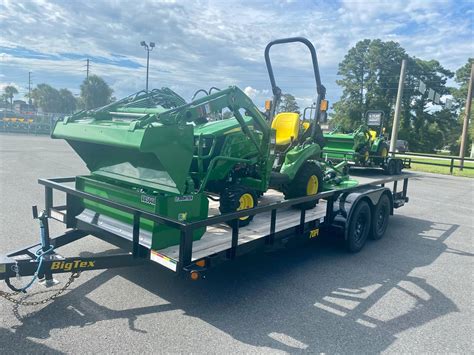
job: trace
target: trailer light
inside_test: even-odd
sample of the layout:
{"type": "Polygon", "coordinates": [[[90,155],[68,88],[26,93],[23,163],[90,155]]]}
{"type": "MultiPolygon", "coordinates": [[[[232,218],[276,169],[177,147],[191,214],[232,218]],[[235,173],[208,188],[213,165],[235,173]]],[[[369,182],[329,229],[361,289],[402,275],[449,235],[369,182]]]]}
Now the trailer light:
{"type": "Polygon", "coordinates": [[[190,276],[193,281],[195,281],[199,279],[199,273],[195,271],[191,272],[190,276]]]}
{"type": "Polygon", "coordinates": [[[320,107],[320,111],[327,111],[328,109],[328,100],[324,100],[326,99],[322,100],[321,99],[320,107]]]}
{"type": "Polygon", "coordinates": [[[200,267],[205,267],[206,263],[205,259],[203,259],[198,261],[195,263],[195,264],[200,267]]]}
{"type": "Polygon", "coordinates": [[[270,111],[272,102],[271,100],[266,100],[265,103],[265,109],[266,111],[270,111]]]}

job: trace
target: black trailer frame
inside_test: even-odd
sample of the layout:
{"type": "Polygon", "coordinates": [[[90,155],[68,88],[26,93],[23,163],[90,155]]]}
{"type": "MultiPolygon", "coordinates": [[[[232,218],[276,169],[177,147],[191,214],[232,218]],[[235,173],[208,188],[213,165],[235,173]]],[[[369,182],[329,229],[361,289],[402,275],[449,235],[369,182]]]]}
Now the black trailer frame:
{"type": "MultiPolygon", "coordinates": [[[[75,177],[42,179],[37,182],[45,187],[45,208],[42,221],[43,242],[34,244],[0,257],[0,280],[4,279],[10,286],[10,278],[17,276],[33,276],[36,272],[39,279],[52,280],[52,274],[142,265],[153,261],[179,274],[190,275],[194,280],[207,269],[224,261],[230,260],[263,246],[271,246],[287,242],[290,238],[304,241],[318,236],[320,231],[331,231],[335,228],[345,229],[350,221],[352,212],[359,201],[366,200],[374,209],[383,193],[387,195],[391,201],[390,214],[393,214],[393,209],[403,206],[408,200],[407,194],[408,180],[413,174],[383,177],[351,188],[324,192],[316,195],[281,201],[246,210],[210,217],[204,220],[192,222],[183,222],[148,212],[77,190],[68,184],[75,182],[75,177]],[[133,215],[133,226],[131,239],[127,238],[76,218],[80,211],[80,199],[86,199],[104,204],[133,215]],[[175,259],[142,245],[139,240],[140,234],[139,224],[142,217],[180,230],[179,258],[175,259]],[[196,228],[213,226],[222,223],[231,223],[231,243],[227,249],[193,260],[193,232],[196,228]],[[63,257],[56,252],[60,247],[74,242],[90,234],[123,249],[115,254],[86,257],[63,257]],[[281,230],[276,231],[277,212],[295,205],[319,199],[326,200],[325,216],[307,220],[307,210],[301,210],[298,223],[281,230]],[[239,218],[266,212],[270,212],[268,233],[243,244],[239,244],[239,218]],[[70,229],[63,234],[51,239],[49,234],[48,219],[54,219],[65,224],[70,229]],[[66,193],[66,205],[55,206],[53,202],[53,190],[66,193]],[[40,270],[37,269],[39,263],[36,251],[41,249],[45,252],[53,246],[53,251],[44,254],[40,270]],[[403,182],[402,190],[398,191],[398,182],[403,182]],[[389,183],[393,183],[392,190],[385,186],[389,183]]],[[[36,206],[33,206],[33,215],[37,218],[36,206]]]]}

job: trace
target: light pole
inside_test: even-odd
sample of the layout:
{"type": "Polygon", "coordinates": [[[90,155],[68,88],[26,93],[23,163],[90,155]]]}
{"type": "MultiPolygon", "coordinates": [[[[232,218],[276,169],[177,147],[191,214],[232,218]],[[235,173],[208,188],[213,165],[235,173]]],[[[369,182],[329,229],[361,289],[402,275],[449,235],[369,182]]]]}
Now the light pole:
{"type": "Polygon", "coordinates": [[[147,61],[146,80],[146,92],[148,92],[148,86],[149,68],[149,57],[150,53],[153,49],[155,47],[155,43],[154,42],[150,42],[149,46],[145,41],[143,41],[139,44],[144,47],[147,52],[147,61]]]}

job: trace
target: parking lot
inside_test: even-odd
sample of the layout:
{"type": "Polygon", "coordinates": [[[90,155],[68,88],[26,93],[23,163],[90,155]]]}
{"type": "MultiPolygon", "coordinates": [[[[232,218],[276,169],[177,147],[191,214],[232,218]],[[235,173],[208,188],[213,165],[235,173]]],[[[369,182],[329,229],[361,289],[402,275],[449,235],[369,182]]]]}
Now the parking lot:
{"type": "MultiPolygon", "coordinates": [[[[340,243],[329,238],[319,240],[304,247],[292,247],[267,253],[255,253],[209,271],[206,279],[195,282],[178,278],[156,265],[83,273],[64,295],[51,303],[35,307],[16,306],[0,298],[0,341],[4,353],[53,352],[109,352],[113,353],[148,352],[240,353],[263,352],[373,353],[378,352],[473,352],[473,227],[474,179],[431,174],[421,174],[410,180],[408,192],[411,202],[396,211],[383,240],[371,242],[358,254],[348,254],[341,248],[340,243]]],[[[43,190],[37,183],[38,178],[87,174],[87,168],[65,142],[41,136],[0,134],[0,254],[38,241],[38,226],[31,216],[31,205],[43,205],[43,190]]],[[[86,237],[65,250],[72,256],[106,252],[113,246],[86,237]]],[[[51,234],[62,232],[62,225],[52,225],[51,234]]],[[[48,292],[30,298],[46,297],[48,292]]],[[[33,291],[45,291],[39,285],[33,291]]],[[[64,275],[58,278],[63,282],[68,278],[64,275]]],[[[0,289],[7,292],[6,286],[1,284],[0,289]]]]}

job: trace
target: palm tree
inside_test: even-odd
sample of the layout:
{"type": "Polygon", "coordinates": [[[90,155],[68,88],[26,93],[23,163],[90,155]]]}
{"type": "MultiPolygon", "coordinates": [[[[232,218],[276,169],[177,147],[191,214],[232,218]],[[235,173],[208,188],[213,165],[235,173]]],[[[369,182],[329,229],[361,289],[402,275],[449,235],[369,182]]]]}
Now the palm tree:
{"type": "Polygon", "coordinates": [[[13,86],[9,85],[4,88],[5,97],[9,98],[10,100],[11,108],[13,111],[13,99],[14,95],[18,94],[18,90],[13,86]]]}

